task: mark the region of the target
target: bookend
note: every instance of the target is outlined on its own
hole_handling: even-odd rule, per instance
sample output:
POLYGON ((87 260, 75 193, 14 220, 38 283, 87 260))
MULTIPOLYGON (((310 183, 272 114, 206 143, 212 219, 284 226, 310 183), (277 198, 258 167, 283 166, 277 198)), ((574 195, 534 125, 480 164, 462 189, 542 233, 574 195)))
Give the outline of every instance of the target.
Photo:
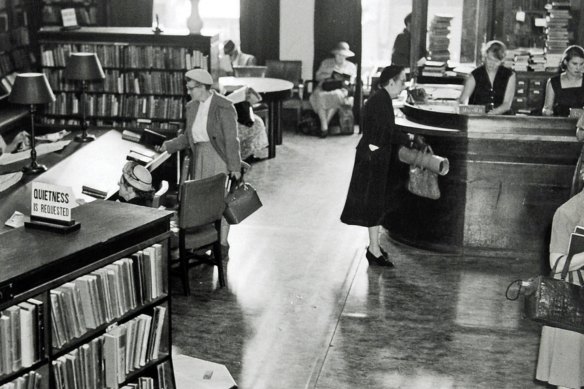
POLYGON ((40 217, 30 216, 30 221, 26 221, 24 224, 26 228, 49 231, 56 232, 63 234, 69 233, 80 229, 81 223, 77 222, 74 220, 68 221, 64 221, 45 218, 40 217))

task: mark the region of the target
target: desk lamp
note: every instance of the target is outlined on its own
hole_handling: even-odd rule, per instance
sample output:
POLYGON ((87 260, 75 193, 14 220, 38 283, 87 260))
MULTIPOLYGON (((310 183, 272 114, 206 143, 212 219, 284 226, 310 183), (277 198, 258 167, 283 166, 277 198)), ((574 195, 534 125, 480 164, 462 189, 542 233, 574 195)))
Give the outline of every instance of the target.
POLYGON ((82 116, 81 126, 82 130, 82 134, 75 137, 75 140, 79 142, 88 142, 92 141, 96 138, 92 135, 87 134, 86 107, 86 103, 87 81, 105 80, 105 75, 98 58, 95 53, 79 52, 75 53, 71 53, 67 60, 66 66, 64 72, 65 78, 72 80, 81 81, 82 95, 80 100, 82 116))
POLYGON ((17 75, 11 92, 9 96, 9 101, 18 104, 29 105, 31 121, 31 165, 23 168, 24 174, 36 174, 47 170, 46 166, 37 164, 36 159, 34 120, 34 115, 37 104, 47 104, 55 101, 55 97, 47 80, 43 73, 22 73, 17 75))

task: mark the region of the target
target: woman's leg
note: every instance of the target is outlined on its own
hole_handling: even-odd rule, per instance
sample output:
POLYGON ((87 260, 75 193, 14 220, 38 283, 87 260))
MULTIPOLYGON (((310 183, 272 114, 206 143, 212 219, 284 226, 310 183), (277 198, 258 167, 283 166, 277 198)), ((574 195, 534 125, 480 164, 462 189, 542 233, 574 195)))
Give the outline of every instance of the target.
POLYGON ((223 260, 226 260, 228 258, 228 254, 229 248, 228 238, 230 227, 229 223, 227 222, 225 218, 223 218, 221 222, 220 240, 222 255, 223 260))
POLYGON ((371 227, 368 227, 369 239, 369 246, 368 250, 376 257, 378 257, 382 256, 382 255, 379 242, 379 236, 380 226, 375 226, 371 227))
POLYGON ((322 108, 318 110, 317 113, 319 117, 321 125, 321 131, 323 131, 323 132, 328 130, 328 124, 329 122, 327 118, 327 110, 323 108, 322 108))

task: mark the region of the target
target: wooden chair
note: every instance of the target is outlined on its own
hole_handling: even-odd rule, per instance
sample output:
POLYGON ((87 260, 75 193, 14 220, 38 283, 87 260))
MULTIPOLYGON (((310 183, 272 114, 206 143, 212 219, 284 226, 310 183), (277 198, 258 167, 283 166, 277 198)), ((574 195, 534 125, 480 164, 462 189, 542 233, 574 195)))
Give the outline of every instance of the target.
POLYGON ((155 193, 152 202, 152 207, 155 208, 159 208, 160 206, 165 204, 166 195, 168 191, 169 187, 169 185, 168 181, 162 179, 159 190, 155 193))
POLYGON ((217 266, 219 283, 221 287, 225 287, 225 279, 221 254, 220 239, 221 221, 225 207, 224 197, 225 197, 226 174, 222 173, 211 177, 199 180, 188 180, 181 185, 179 215, 178 219, 179 237, 179 258, 181 277, 185 295, 190 295, 189 274, 189 268, 193 265, 202 262, 194 253, 186 251, 188 249, 198 250, 203 248, 212 247, 213 256, 209 257, 213 265, 217 266), (197 260, 191 264, 193 259, 197 260))
POLYGON ((297 125, 300 121, 303 108, 303 99, 304 85, 302 81, 302 61, 298 60, 266 60, 266 64, 267 68, 265 77, 283 79, 293 83, 293 87, 291 97, 282 102, 282 109, 292 109, 296 111, 297 125))
POLYGON ((235 77, 258 77, 262 78, 266 76, 267 66, 233 66, 234 74, 235 77))

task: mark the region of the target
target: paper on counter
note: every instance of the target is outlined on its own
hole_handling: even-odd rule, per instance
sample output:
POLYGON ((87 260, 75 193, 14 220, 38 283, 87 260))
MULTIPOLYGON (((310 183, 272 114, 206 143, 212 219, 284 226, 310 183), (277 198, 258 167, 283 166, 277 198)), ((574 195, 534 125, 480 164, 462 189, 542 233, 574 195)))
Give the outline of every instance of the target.
MULTIPOLYGON (((67 146, 71 141, 70 139, 65 141, 59 141, 51 143, 46 143, 37 145, 36 148, 37 156, 39 156, 60 150, 67 146)), ((30 150, 20 151, 22 152, 13 153, 9 153, 0 155, 0 165, 7 165, 16 162, 28 159, 30 158, 30 150)))
POLYGON ((24 226, 25 220, 25 215, 19 211, 15 211, 9 219, 4 223, 5 225, 10 227, 17 228, 24 226))
POLYGON ((20 181, 23 176, 23 172, 19 172, 11 173, 0 175, 0 192, 2 192, 15 184, 20 181))
POLYGON ((51 142, 55 142, 62 139, 66 136, 70 134, 71 132, 64 129, 60 131, 59 132, 47 134, 40 136, 35 136, 35 139, 39 141, 51 142))

